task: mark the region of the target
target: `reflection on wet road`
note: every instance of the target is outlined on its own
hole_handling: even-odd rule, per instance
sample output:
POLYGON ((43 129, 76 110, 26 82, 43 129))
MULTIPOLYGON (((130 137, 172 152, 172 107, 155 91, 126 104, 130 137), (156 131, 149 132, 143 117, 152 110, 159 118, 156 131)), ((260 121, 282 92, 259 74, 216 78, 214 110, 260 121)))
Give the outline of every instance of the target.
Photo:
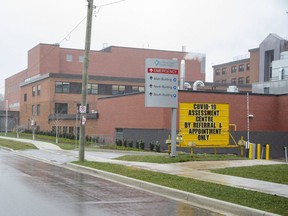
POLYGON ((194 215, 219 215, 215 213, 193 206, 140 190, 99 178, 75 172, 61 167, 22 157, 10 152, 0 150, 0 170, 1 174, 0 183, 0 189, 1 199, 0 203, 1 215, 18 216, 28 215, 31 216, 52 216, 86 216, 95 215, 108 216, 137 215, 162 216, 177 215, 181 216, 194 215))

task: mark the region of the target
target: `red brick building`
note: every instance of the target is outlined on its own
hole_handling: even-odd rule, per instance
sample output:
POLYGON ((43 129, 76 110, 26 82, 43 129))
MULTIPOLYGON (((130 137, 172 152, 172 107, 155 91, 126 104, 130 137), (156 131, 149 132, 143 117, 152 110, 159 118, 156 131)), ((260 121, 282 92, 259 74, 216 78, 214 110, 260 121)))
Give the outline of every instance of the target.
MULTIPOLYGON (((180 60, 184 58, 187 53, 181 52, 115 47, 109 47, 103 50, 91 52, 88 86, 87 105, 88 110, 86 126, 86 135, 97 137, 106 142, 115 142, 116 137, 133 140, 144 140, 147 146, 150 141, 159 140, 162 148, 167 148, 164 143, 170 133, 171 123, 171 110, 166 108, 146 108, 144 98, 144 70, 146 58, 176 59, 180 60)), ((5 84, 5 95, 9 102, 10 110, 20 110, 20 125, 30 129, 33 122, 35 123, 39 131, 52 131, 57 127, 60 133, 76 134, 79 123, 77 116, 77 108, 81 102, 82 71, 84 50, 80 50, 61 48, 57 45, 41 44, 28 51, 28 68, 7 79, 5 84)), ((247 96, 245 92, 235 93, 219 92, 214 90, 217 83, 210 86, 205 86, 206 90, 200 87, 197 91, 187 90, 179 90, 179 102, 226 103, 230 105, 230 123, 236 125, 236 132, 231 127, 231 132, 237 141, 242 135, 246 141, 249 132, 251 142, 271 145, 271 157, 281 157, 283 153, 283 146, 287 146, 288 134, 288 95, 277 95, 249 94, 249 100, 250 112, 254 117, 250 119, 248 131, 247 118, 247 96)), ((186 76, 185 81, 192 83, 197 80, 204 80, 205 74, 200 60, 186 60, 186 76)), ((248 74, 252 77, 251 70, 258 65, 250 60, 250 68, 248 73, 246 60, 240 63, 244 65, 243 74, 248 74)), ((254 55, 257 63, 258 49, 250 50, 250 58, 254 55)))
MULTIPOLYGON (((32 123, 37 125, 37 129, 41 131, 46 131, 55 130, 56 125, 62 133, 75 133, 76 127, 76 113, 81 101, 82 74, 84 50, 60 48, 58 44, 53 45, 45 44, 40 44, 28 51, 28 68, 10 77, 5 80, 5 96, 9 102, 9 109, 15 111, 20 111, 20 125, 27 128, 31 128, 32 123)), ((99 51, 91 51, 90 55, 90 59, 87 104, 88 120, 92 119, 96 122, 98 106, 96 98, 117 95, 144 92, 145 58, 172 59, 178 59, 180 65, 180 60, 185 58, 186 52, 164 51, 160 50, 129 48, 111 46, 99 51)), ((186 60, 186 81, 191 82, 198 80, 205 80, 205 60, 193 59, 191 60, 186 60)), ((95 134, 94 129, 95 122, 88 121, 87 126, 87 135, 95 134)))
MULTIPOLYGON (((241 136, 247 141, 247 99, 249 102, 249 113, 253 115, 253 118, 249 118, 249 128, 250 142, 263 145, 267 143, 271 145, 271 156, 275 158, 284 157, 283 147, 287 146, 288 134, 288 95, 269 95, 251 94, 247 97, 247 93, 237 93, 197 91, 185 91, 179 91, 179 103, 183 102, 187 103, 204 103, 229 104, 230 108, 230 124, 236 125, 236 132, 232 126, 230 131, 236 141, 240 140, 241 136)), ((98 106, 99 118, 96 122, 95 131, 98 135, 108 135, 114 139, 117 137, 126 139, 135 140, 143 139, 148 146, 149 142, 157 140, 162 144, 162 148, 167 148, 164 143, 170 133, 171 127, 171 109, 163 108, 148 108, 144 107, 144 92, 138 94, 108 98, 102 98, 98 100, 98 106), (117 106, 117 110, 112 108, 117 106)), ((230 140, 231 145, 234 142, 230 140)), ((179 125, 177 123, 177 131, 179 125)), ((179 114, 177 120, 178 123, 179 114)))
POLYGON ((259 48, 251 49, 249 51, 250 58, 241 59, 213 66, 213 81, 217 83, 229 83, 237 85, 240 84, 250 84, 254 83, 271 81, 272 75, 272 62, 275 60, 279 60, 281 52, 288 51, 288 41, 275 34, 270 34, 259 44, 259 48))

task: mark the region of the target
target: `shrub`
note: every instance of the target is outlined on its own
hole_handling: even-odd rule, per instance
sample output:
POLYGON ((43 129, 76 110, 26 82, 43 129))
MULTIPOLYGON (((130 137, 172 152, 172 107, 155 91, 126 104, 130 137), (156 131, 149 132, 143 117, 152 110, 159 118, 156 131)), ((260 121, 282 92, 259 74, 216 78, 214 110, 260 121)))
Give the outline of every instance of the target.
POLYGON ((155 148, 156 152, 160 152, 160 145, 159 141, 156 141, 155 144, 155 148))
POLYGON ((149 143, 149 147, 150 151, 154 151, 154 149, 155 145, 153 141, 149 143))
POLYGON ((140 140, 140 147, 143 151, 145 148, 145 142, 142 140, 140 140))
POLYGON ((131 148, 133 148, 133 140, 129 140, 128 142, 128 146, 131 148))
POLYGON ((122 146, 122 140, 118 139, 117 141, 116 139, 116 145, 118 146, 122 146))
POLYGON ((123 143, 123 146, 126 147, 127 147, 127 144, 128 142, 126 138, 123 143))

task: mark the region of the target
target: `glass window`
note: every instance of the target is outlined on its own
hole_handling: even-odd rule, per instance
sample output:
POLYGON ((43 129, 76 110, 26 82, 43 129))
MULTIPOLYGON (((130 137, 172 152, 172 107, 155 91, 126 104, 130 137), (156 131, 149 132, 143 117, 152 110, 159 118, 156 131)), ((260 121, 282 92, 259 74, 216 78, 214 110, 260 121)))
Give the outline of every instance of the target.
POLYGON ((39 85, 41 84, 37 85, 37 95, 40 95, 41 91, 41 85, 39 85))
POLYGON ((67 134, 68 133, 68 129, 67 126, 63 126, 63 134, 67 134))
POLYGON ((226 67, 224 68, 222 68, 222 74, 225 75, 226 73, 226 67))
POLYGON ((36 109, 37 115, 40 115, 40 104, 37 104, 37 111, 36 109))
POLYGON ((69 134, 74 134, 74 127, 69 127, 69 134))
POLYGON ((140 86, 132 86, 132 91, 133 93, 138 92, 144 92, 144 87, 140 86))
POLYGON ((32 96, 35 96, 36 94, 36 87, 34 85, 32 88, 32 96))
POLYGON ((250 69, 250 63, 247 63, 246 66, 246 71, 249 71, 250 69))
POLYGON ((83 63, 84 61, 84 56, 79 56, 79 62, 83 63))
POLYGON ((236 78, 232 78, 231 81, 232 84, 236 84, 236 78))
POLYGON ((238 80, 238 84, 243 84, 244 82, 244 81, 243 77, 239 77, 238 80))
POLYGON ((245 71, 244 70, 244 65, 242 64, 240 65, 239 66, 239 72, 245 71))
POLYGON ((66 61, 68 62, 72 62, 73 60, 73 55, 69 54, 67 54, 66 57, 66 61))
POLYGON ((56 86, 55 84, 56 90, 55 89, 56 93, 69 93, 70 91, 70 83, 66 82, 56 82, 56 86))
POLYGON ((236 66, 232 66, 231 69, 231 73, 236 73, 237 71, 237 67, 236 66))
POLYGON ((32 105, 32 115, 35 116, 36 114, 35 105, 32 105))
POLYGON ((216 77, 218 75, 220 75, 220 69, 218 68, 216 70, 215 68, 215 73, 216 77))
POLYGON ((94 95, 98 94, 98 84, 93 84, 91 83, 87 85, 88 94, 93 94, 94 95))
POLYGON ((246 84, 249 84, 250 82, 250 76, 247 76, 246 79, 246 84))
POLYGON ((27 100, 27 94, 25 92, 24 97, 24 102, 28 101, 27 100))
POLYGON ((55 114, 68 114, 68 104, 66 103, 55 103, 55 114))
POLYGON ((125 92, 125 86, 119 85, 113 85, 112 88, 112 93, 113 95, 124 94, 125 92))

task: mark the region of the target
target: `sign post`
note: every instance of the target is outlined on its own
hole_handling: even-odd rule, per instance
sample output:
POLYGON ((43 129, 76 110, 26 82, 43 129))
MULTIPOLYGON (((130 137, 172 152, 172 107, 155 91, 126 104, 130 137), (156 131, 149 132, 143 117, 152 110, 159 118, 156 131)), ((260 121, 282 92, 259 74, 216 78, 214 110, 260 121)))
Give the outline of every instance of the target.
POLYGON ((145 107, 153 107, 172 108, 171 120, 171 156, 174 157, 176 156, 176 126, 177 122, 176 122, 178 102, 178 72, 179 74, 178 65, 178 60, 151 59, 146 59, 145 70, 145 107))

